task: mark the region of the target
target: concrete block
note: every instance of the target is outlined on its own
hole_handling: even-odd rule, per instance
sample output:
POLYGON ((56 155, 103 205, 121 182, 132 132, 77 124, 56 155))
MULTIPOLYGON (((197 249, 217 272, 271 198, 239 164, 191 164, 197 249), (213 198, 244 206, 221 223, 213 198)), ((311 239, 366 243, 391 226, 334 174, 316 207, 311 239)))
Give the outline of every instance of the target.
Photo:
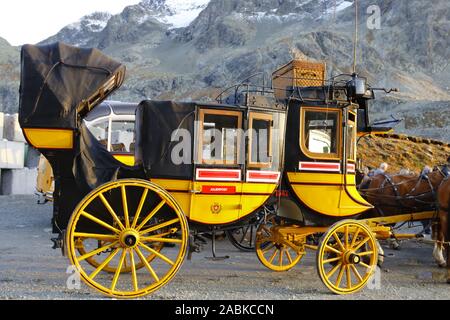
POLYGON ((36 168, 38 167, 40 155, 41 155, 39 151, 30 146, 31 145, 26 144, 25 149, 25 161, 24 166, 28 168, 36 168))
POLYGON ((7 169, 20 169, 24 168, 25 152, 25 143, 21 142, 17 142, 2 140, 0 143, 0 168, 7 169))
POLYGON ((23 168, 25 169, 20 169, 2 170, 2 183, 1 181, 2 191, 3 195, 31 195, 35 193, 36 184, 37 176, 37 169, 23 168))
POLYGON ((4 136, 3 138, 10 141, 22 142, 26 142, 20 126, 18 118, 18 114, 12 114, 14 115, 6 114, 4 118, 4 136))
POLYGON ((4 135, 4 113, 0 112, 0 140, 2 140, 4 135))

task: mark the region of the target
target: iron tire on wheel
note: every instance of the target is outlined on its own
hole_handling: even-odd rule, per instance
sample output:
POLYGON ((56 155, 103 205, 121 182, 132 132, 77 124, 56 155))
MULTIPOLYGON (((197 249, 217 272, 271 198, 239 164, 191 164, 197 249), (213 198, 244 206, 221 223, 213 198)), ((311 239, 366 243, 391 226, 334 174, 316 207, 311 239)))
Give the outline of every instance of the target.
POLYGON ((320 242, 316 258, 316 265, 319 276, 326 287, 336 294, 350 294, 355 293, 363 289, 372 276, 376 269, 378 257, 378 251, 377 240, 369 228, 363 223, 351 220, 346 220, 334 224, 323 236, 320 242))
POLYGON ((128 179, 107 183, 94 190, 81 201, 75 210, 69 222, 66 236, 67 252, 69 259, 79 272, 81 279, 94 289, 108 296, 118 298, 135 298, 149 294, 165 285, 175 276, 182 264, 186 254, 189 234, 187 220, 181 208, 169 193, 155 184, 144 180, 128 179), (98 242, 100 247, 93 250, 83 248, 84 254, 80 253, 77 243, 81 238, 84 246, 89 240, 93 243, 98 242), (159 251, 152 248, 167 243, 173 243, 176 247, 165 250, 163 245, 159 251), (87 259, 96 255, 105 255, 104 259, 97 257, 93 266, 87 259), (123 269, 124 261, 129 261, 130 273, 123 269), (115 271, 113 276, 104 271, 104 267, 115 271), (139 262, 143 264, 142 272, 138 274, 139 262), (150 260, 149 253, 153 256, 150 260))

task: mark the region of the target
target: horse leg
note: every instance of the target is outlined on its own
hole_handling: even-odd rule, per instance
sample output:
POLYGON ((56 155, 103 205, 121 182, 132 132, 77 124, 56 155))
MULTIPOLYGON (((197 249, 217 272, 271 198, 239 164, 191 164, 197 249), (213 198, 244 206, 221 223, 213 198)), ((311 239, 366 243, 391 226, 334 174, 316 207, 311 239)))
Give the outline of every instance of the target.
POLYGON ((436 238, 433 240, 436 240, 434 247, 433 254, 434 259, 441 268, 446 267, 446 261, 444 257, 444 245, 443 247, 444 239, 444 235, 442 225, 442 220, 437 224, 433 224, 434 234, 436 234, 436 238))
POLYGON ((450 265, 449 267, 450 263, 450 247, 448 244, 447 246, 447 283, 450 284, 450 265))
POLYGON ((440 225, 445 227, 444 238, 447 243, 447 283, 450 284, 450 216, 450 201, 449 199, 447 206, 447 213, 443 210, 441 210, 445 218, 443 219, 445 224, 440 225))

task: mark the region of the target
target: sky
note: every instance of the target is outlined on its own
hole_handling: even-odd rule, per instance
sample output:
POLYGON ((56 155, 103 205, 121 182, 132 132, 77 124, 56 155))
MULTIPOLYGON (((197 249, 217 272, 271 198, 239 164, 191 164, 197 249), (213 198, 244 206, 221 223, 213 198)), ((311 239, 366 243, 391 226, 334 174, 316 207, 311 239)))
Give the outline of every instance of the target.
POLYGON ((138 3, 141 0, 4 0, 0 2, 0 37, 5 38, 11 45, 34 44, 47 38, 55 34, 61 29, 67 25, 77 21, 83 16, 98 11, 105 11, 113 14, 120 13, 126 6, 138 3))

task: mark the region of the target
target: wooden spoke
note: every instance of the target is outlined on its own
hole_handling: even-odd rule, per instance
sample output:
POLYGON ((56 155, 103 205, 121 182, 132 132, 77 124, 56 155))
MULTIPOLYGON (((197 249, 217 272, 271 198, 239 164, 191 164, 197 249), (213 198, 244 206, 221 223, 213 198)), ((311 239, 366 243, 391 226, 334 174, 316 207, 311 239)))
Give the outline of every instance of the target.
POLYGON ((74 235, 74 237, 83 238, 90 238, 98 240, 107 241, 114 241, 118 239, 119 238, 115 235, 100 234, 86 233, 75 232, 74 235))
POLYGON ((334 262, 341 260, 341 257, 334 257, 336 258, 332 258, 322 261, 323 264, 326 264, 334 262))
POLYGON ((170 220, 160 224, 154 226, 139 232, 142 236, 142 234, 146 234, 160 229, 171 225, 181 221, 177 218, 174 219, 170 220))
POLYGON ((250 231, 249 246, 252 247, 254 246, 252 246, 253 236, 253 226, 250 226, 250 231))
POLYGON ((344 239, 345 249, 348 249, 349 247, 349 229, 348 225, 345 226, 344 239))
POLYGON ((184 242, 180 239, 163 238, 159 237, 141 237, 141 240, 144 242, 153 242, 170 243, 181 243, 184 242))
POLYGON ((273 261, 275 258, 278 252, 278 248, 275 247, 275 249, 272 255, 269 260, 269 263, 273 263, 273 261))
POLYGON ((334 235, 333 236, 336 241, 338 245, 341 249, 341 252, 345 252, 346 250, 346 249, 343 245, 339 237, 336 232, 332 234, 334 235))
POLYGON ((128 209, 128 204, 127 200, 126 189, 124 185, 122 185, 121 188, 122 202, 124 214, 124 217, 126 228, 129 228, 130 226, 129 216, 128 209))
POLYGON ((330 272, 326 274, 326 276, 328 279, 334 275, 339 268, 340 267, 342 266, 342 263, 338 263, 330 272))
POLYGON ((350 266, 352 270, 360 282, 363 282, 363 279, 360 274, 356 268, 353 264, 350 264, 350 266))
POLYGON ((130 249, 129 252, 131 268, 132 279, 133 285, 135 291, 138 291, 138 284, 136 271, 136 267, 134 258, 134 254, 133 249, 130 249))
POLYGON ((284 250, 286 249, 282 248, 280 249, 279 258, 279 266, 281 267, 283 266, 283 262, 284 250))
POLYGON ((106 267, 109 263, 117 254, 121 249, 120 248, 116 248, 100 265, 96 270, 89 275, 89 277, 92 281, 100 271, 102 271, 104 267, 106 267))
POLYGON ((358 246, 354 248, 355 253, 358 250, 365 244, 370 240, 370 237, 367 237, 357 245, 358 246))
POLYGON ((355 244, 358 237, 359 233, 361 229, 358 226, 357 229, 353 237, 352 241, 350 245, 350 249, 354 247, 355 244))
POLYGON ((112 243, 102 247, 90 252, 83 255, 77 258, 80 261, 82 261, 93 256, 102 252, 113 247, 114 246, 119 242, 117 241, 116 241, 112 243))
POLYGON ((124 265, 125 269, 128 269, 128 263, 126 258, 124 261, 124 265))
POLYGON ((244 239, 246 234, 251 226, 250 225, 248 226, 247 227, 244 231, 244 228, 242 228, 242 232, 243 230, 241 240, 238 242, 242 242, 244 239))
POLYGON ((144 191, 141 197, 141 199, 135 214, 132 224, 131 228, 135 228, 141 212, 146 199, 148 194, 148 189, 144 189, 144 191))
POLYGON ((352 287, 352 281, 351 276, 350 269, 349 265, 347 265, 345 266, 346 270, 347 285, 347 289, 351 289, 352 287))
POLYGON ((81 215, 94 222, 116 233, 120 233, 120 230, 117 229, 103 221, 84 211, 80 213, 82 214, 81 215))
POLYGON ((345 266, 341 265, 340 269, 336 282, 336 287, 340 287, 341 282, 343 277, 345 266))
POLYGON ((290 264, 294 263, 293 262, 292 258, 289 252, 289 250, 286 250, 285 252, 287 257, 290 264))
POLYGON ((162 260, 171 265, 174 265, 174 262, 159 252, 149 247, 143 243, 138 244, 143 247, 145 249, 158 257, 162 260))
POLYGON ((122 269, 122 267, 126 257, 126 250, 123 250, 122 253, 121 257, 120 257, 118 265, 112 281, 111 287, 111 291, 114 291, 118 280, 122 269))
POLYGON ((361 261, 359 264, 364 267, 368 269, 372 269, 372 267, 361 261))
POLYGON ((123 231, 124 227, 125 228, 124 226, 115 212, 106 199, 101 192, 99 195, 99 197, 113 218, 123 231))
POLYGON ((142 227, 158 212, 166 203, 165 199, 164 201, 163 199, 151 212, 151 213, 147 215, 147 216, 136 229, 137 231, 141 230, 142 227))
POLYGON ((338 254, 342 254, 342 252, 337 250, 337 249, 334 248, 328 245, 326 245, 325 248, 325 250, 334 252, 334 253, 338 254))
POLYGON ((135 250, 138 255, 140 259, 154 279, 155 279, 156 282, 158 282, 160 281, 159 278, 151 266, 148 262, 147 260, 138 247, 136 247, 135 250))
POLYGON ((374 252, 372 251, 365 251, 367 252, 358 253, 358 254, 360 257, 374 254, 374 252))

